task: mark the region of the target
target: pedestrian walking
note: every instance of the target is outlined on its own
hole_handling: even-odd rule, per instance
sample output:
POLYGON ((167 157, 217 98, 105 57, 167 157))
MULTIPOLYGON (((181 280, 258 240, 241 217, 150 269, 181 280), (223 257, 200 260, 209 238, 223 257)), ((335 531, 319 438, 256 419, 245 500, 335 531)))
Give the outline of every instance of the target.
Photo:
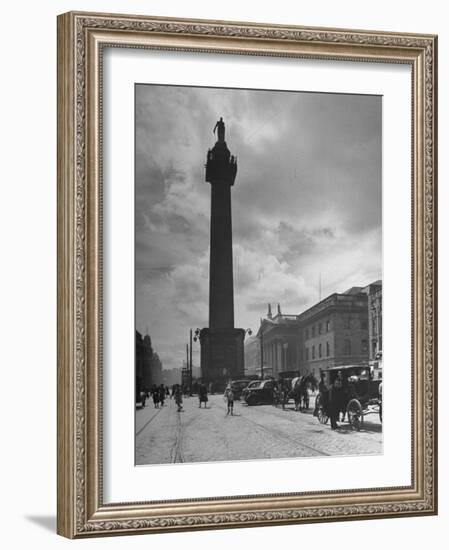
POLYGON ((207 407, 208 397, 207 392, 207 388, 205 384, 201 384, 199 388, 199 408, 201 408, 201 404, 204 403, 206 409, 207 407))
POLYGON ((226 415, 233 415, 234 397, 234 393, 232 387, 233 386, 228 385, 225 390, 224 397, 227 403, 227 411, 226 415))
POLYGON ((182 411, 183 407, 182 405, 183 401, 182 390, 180 386, 176 384, 173 388, 173 392, 175 400, 175 402, 178 408, 177 411, 178 412, 182 411))
POLYGON ((159 391, 157 387, 153 385, 152 390, 152 395, 154 406, 155 408, 159 408, 159 391))
POLYGON ((285 406, 288 400, 288 391, 284 384, 281 384, 279 392, 279 400, 282 406, 282 409, 285 410, 285 406))
POLYGON ((159 400, 161 404, 162 408, 164 405, 166 395, 165 388, 163 384, 161 384, 159 388, 159 400))
POLYGON ((331 429, 334 430, 338 428, 339 415, 342 408, 343 390, 343 381, 342 372, 338 370, 337 377, 331 386, 329 390, 329 413, 331 424, 331 429))
POLYGON ((329 389, 326 383, 325 376, 323 370, 320 373, 320 380, 318 384, 318 394, 320 398, 315 398, 315 408, 313 412, 313 416, 318 416, 318 410, 321 398, 321 407, 326 416, 329 416, 329 389))
POLYGON ((279 390, 277 386, 278 385, 274 385, 272 391, 272 403, 276 408, 279 402, 279 390))

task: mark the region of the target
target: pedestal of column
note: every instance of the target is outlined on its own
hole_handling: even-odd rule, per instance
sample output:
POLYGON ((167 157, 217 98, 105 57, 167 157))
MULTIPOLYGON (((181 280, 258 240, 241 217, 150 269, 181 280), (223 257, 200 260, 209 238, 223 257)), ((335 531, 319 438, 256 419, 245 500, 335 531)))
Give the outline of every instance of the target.
POLYGON ((203 382, 207 385, 212 382, 212 391, 222 392, 230 379, 241 379, 244 375, 244 341, 245 333, 244 329, 235 328, 231 329, 215 329, 205 328, 200 332, 201 354, 201 366, 203 382))

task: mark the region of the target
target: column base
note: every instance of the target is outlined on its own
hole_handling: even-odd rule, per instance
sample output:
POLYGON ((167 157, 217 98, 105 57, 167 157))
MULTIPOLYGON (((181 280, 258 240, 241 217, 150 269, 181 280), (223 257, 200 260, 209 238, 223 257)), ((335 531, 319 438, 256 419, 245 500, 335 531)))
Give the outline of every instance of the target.
POLYGON ((229 329, 213 329, 205 328, 200 331, 201 355, 201 367, 203 383, 210 387, 211 391, 220 392, 224 390, 229 380, 240 379, 244 377, 244 344, 245 330, 237 328, 229 329))

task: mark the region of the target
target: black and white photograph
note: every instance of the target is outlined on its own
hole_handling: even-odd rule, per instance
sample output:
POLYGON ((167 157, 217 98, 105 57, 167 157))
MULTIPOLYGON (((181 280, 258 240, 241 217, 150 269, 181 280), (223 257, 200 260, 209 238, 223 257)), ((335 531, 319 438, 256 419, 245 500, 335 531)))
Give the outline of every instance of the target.
POLYGON ((380 1, 368 6, 355 1, 273 2, 151 0, 70 0, 4 3, 2 112, 3 158, 2 261, 3 469, 2 492, 3 547, 42 550, 89 549, 102 544, 136 550, 152 545, 187 550, 274 550, 281 546, 386 549, 397 539, 406 550, 441 549, 449 535, 449 444, 445 431, 449 418, 444 391, 449 385, 449 347, 444 344, 449 328, 449 217, 444 212, 449 200, 449 130, 449 30, 444 2, 380 1))
POLYGON ((236 89, 135 84, 135 248, 136 382, 135 455, 136 465, 378 454, 382 454, 382 96, 292 91, 236 89))

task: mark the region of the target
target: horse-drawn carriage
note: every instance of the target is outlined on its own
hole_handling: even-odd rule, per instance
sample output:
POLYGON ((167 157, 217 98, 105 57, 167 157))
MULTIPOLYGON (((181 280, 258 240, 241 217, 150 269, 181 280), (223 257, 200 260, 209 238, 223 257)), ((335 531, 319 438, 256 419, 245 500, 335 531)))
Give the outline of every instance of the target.
POLYGON ((329 390, 341 372, 341 390, 338 404, 332 403, 333 407, 338 409, 338 416, 343 413, 343 418, 347 415, 348 422, 354 429, 359 430, 363 424, 365 416, 378 413, 381 422, 382 420, 382 381, 380 373, 374 374, 368 363, 359 365, 351 365, 337 366, 321 370, 321 380, 315 406, 315 414, 320 422, 324 425, 328 421, 330 414, 329 390))

